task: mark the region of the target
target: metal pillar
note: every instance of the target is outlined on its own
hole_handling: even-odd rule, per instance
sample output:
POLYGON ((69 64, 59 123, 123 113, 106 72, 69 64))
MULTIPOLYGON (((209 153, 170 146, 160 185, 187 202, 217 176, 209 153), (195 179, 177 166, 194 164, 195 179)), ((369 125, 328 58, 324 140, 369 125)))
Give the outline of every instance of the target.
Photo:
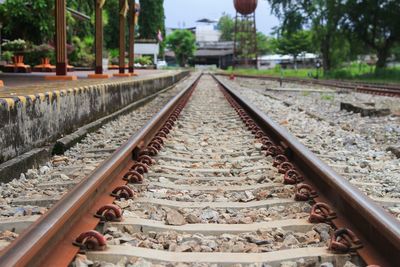
POLYGON ((45 76, 45 80, 75 80, 78 78, 75 76, 67 76, 68 66, 67 52, 66 45, 67 41, 66 24, 66 0, 55 0, 55 24, 56 32, 55 36, 56 68, 56 76, 45 76))
POLYGON ((130 16, 129 23, 129 73, 136 76, 137 75, 134 71, 134 53, 135 33, 135 22, 137 14, 136 6, 136 2, 135 0, 131 0, 129 4, 129 12, 130 16))
POLYGON ((103 25, 102 12, 102 8, 100 5, 99 1, 95 0, 94 0, 95 4, 95 73, 98 74, 103 74, 103 25))
POLYGON ((129 10, 129 7, 128 0, 119 0, 119 10, 120 8, 119 17, 119 73, 115 74, 114 75, 114 76, 119 77, 127 77, 131 75, 129 73, 125 73, 125 47, 126 45, 125 36, 126 16, 129 10))
POLYGON ((67 63, 66 34, 66 0, 56 0, 55 10, 56 22, 55 24, 56 28, 56 75, 67 75, 67 63))
POLYGON ((108 78, 111 76, 107 74, 103 74, 103 44, 104 40, 103 33, 103 18, 102 14, 104 1, 102 4, 100 0, 94 0, 95 10, 95 74, 90 74, 89 73, 88 78, 100 79, 108 78))
POLYGON ((122 10, 125 8, 125 0, 119 0, 120 13, 119 16, 119 73, 124 75, 125 71, 125 44, 126 46, 125 39, 125 21, 126 19, 124 15, 122 10))
POLYGON ((243 15, 237 12, 236 11, 235 22, 234 45, 233 67, 235 68, 239 65, 247 67, 251 66, 258 67, 258 55, 257 42, 256 19, 255 12, 251 14, 247 15, 243 15))

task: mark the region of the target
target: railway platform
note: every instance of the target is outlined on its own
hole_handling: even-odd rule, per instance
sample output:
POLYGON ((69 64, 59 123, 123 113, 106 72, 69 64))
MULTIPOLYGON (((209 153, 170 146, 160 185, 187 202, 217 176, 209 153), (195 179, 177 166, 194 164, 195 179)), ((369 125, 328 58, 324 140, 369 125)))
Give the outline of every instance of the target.
MULTIPOLYGON (((118 77, 107 79, 79 79, 75 81, 54 82, 44 81, 43 75, 33 74, 2 74, 1 77, 7 85, 0 90, 0 164, 38 148, 45 146, 83 126, 127 108, 134 103, 150 96, 172 85, 184 77, 188 73, 181 71, 153 71, 145 70, 140 72, 138 77, 118 77)), ((87 72, 75 72, 78 77, 87 77, 87 72)), ((0 174, 3 167, 8 168, 7 166, 0 165, 0 174)), ((29 160, 27 166, 35 165, 29 160)))

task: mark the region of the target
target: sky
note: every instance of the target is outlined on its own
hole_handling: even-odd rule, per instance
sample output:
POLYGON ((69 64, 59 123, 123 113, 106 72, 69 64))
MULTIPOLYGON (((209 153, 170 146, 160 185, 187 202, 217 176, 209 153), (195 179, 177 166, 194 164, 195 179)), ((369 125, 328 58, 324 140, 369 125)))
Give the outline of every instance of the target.
MULTIPOLYGON (((235 15, 235 11, 233 3, 233 0, 164 0, 164 4, 166 19, 166 27, 178 28, 195 26, 195 21, 204 18, 218 20, 223 12, 227 13, 233 16, 235 15)), ((256 19, 257 29, 265 34, 270 35, 272 28, 278 25, 279 23, 278 19, 273 15, 271 15, 271 10, 267 1, 263 0, 259 0, 256 12, 256 19)))

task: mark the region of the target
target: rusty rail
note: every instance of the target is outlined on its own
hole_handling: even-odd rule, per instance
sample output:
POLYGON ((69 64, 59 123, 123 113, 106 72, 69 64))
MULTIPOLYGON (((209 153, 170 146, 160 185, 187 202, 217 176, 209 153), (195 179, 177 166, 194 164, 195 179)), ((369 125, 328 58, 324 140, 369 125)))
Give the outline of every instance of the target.
POLYGON ((397 266, 400 262, 400 222, 398 221, 381 207, 376 204, 363 193, 352 185, 345 179, 339 175, 317 157, 285 129, 273 121, 257 108, 248 100, 240 95, 237 91, 233 89, 222 80, 215 76, 214 77, 224 88, 239 104, 264 132, 268 134, 274 142, 283 148, 285 156, 299 168, 310 181, 314 188, 316 188, 322 197, 315 198, 316 202, 320 200, 328 203, 333 207, 338 215, 332 222, 337 228, 351 228, 354 232, 361 240, 363 244, 363 248, 357 250, 358 254, 370 265, 375 264, 382 266, 397 266))
POLYGON ((115 198, 109 194, 115 189, 128 183, 122 179, 123 174, 127 172, 138 152, 147 145, 172 113, 179 103, 189 97, 191 91, 198 82, 200 74, 191 83, 172 99, 138 132, 133 136, 89 176, 76 186, 56 204, 52 208, 48 213, 43 216, 23 233, 19 238, 3 251, 0 256, 0 266, 8 267, 13 266, 67 266, 79 250, 77 246, 71 245, 81 233, 95 229, 100 220, 93 215, 105 205, 112 203, 115 198))
MULTIPOLYGON (((250 75, 234 74, 236 77, 249 78, 269 80, 278 81, 298 83, 305 84, 313 84, 339 88, 352 90, 357 92, 378 95, 394 97, 400 97, 400 85, 382 84, 364 83, 356 82, 352 82, 337 80, 326 80, 306 79, 290 77, 282 78, 274 76, 262 75, 250 75)), ((229 76, 228 74, 224 73, 218 73, 218 75, 229 76)))

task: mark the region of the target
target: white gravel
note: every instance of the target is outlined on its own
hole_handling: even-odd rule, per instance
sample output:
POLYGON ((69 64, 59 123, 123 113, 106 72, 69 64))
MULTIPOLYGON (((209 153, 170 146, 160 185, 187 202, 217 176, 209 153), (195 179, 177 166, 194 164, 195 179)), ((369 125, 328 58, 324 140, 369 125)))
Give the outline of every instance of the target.
POLYGON ((298 138, 305 145, 335 170, 371 197, 375 199, 380 203, 386 205, 388 210, 400 220, 400 159, 395 157, 391 152, 386 151, 387 146, 400 144, 400 118, 397 113, 400 106, 400 99, 355 93, 325 92, 311 92, 325 90, 325 88, 293 84, 285 84, 287 92, 267 90, 265 88, 278 89, 279 85, 274 82, 264 81, 253 79, 240 79, 233 81, 223 78, 224 79, 269 116, 287 129, 298 138), (392 108, 393 115, 381 117, 362 117, 358 114, 338 110, 341 101, 349 102, 374 102, 378 106, 392 108), (390 201, 395 203, 387 203, 386 198, 390 201))

